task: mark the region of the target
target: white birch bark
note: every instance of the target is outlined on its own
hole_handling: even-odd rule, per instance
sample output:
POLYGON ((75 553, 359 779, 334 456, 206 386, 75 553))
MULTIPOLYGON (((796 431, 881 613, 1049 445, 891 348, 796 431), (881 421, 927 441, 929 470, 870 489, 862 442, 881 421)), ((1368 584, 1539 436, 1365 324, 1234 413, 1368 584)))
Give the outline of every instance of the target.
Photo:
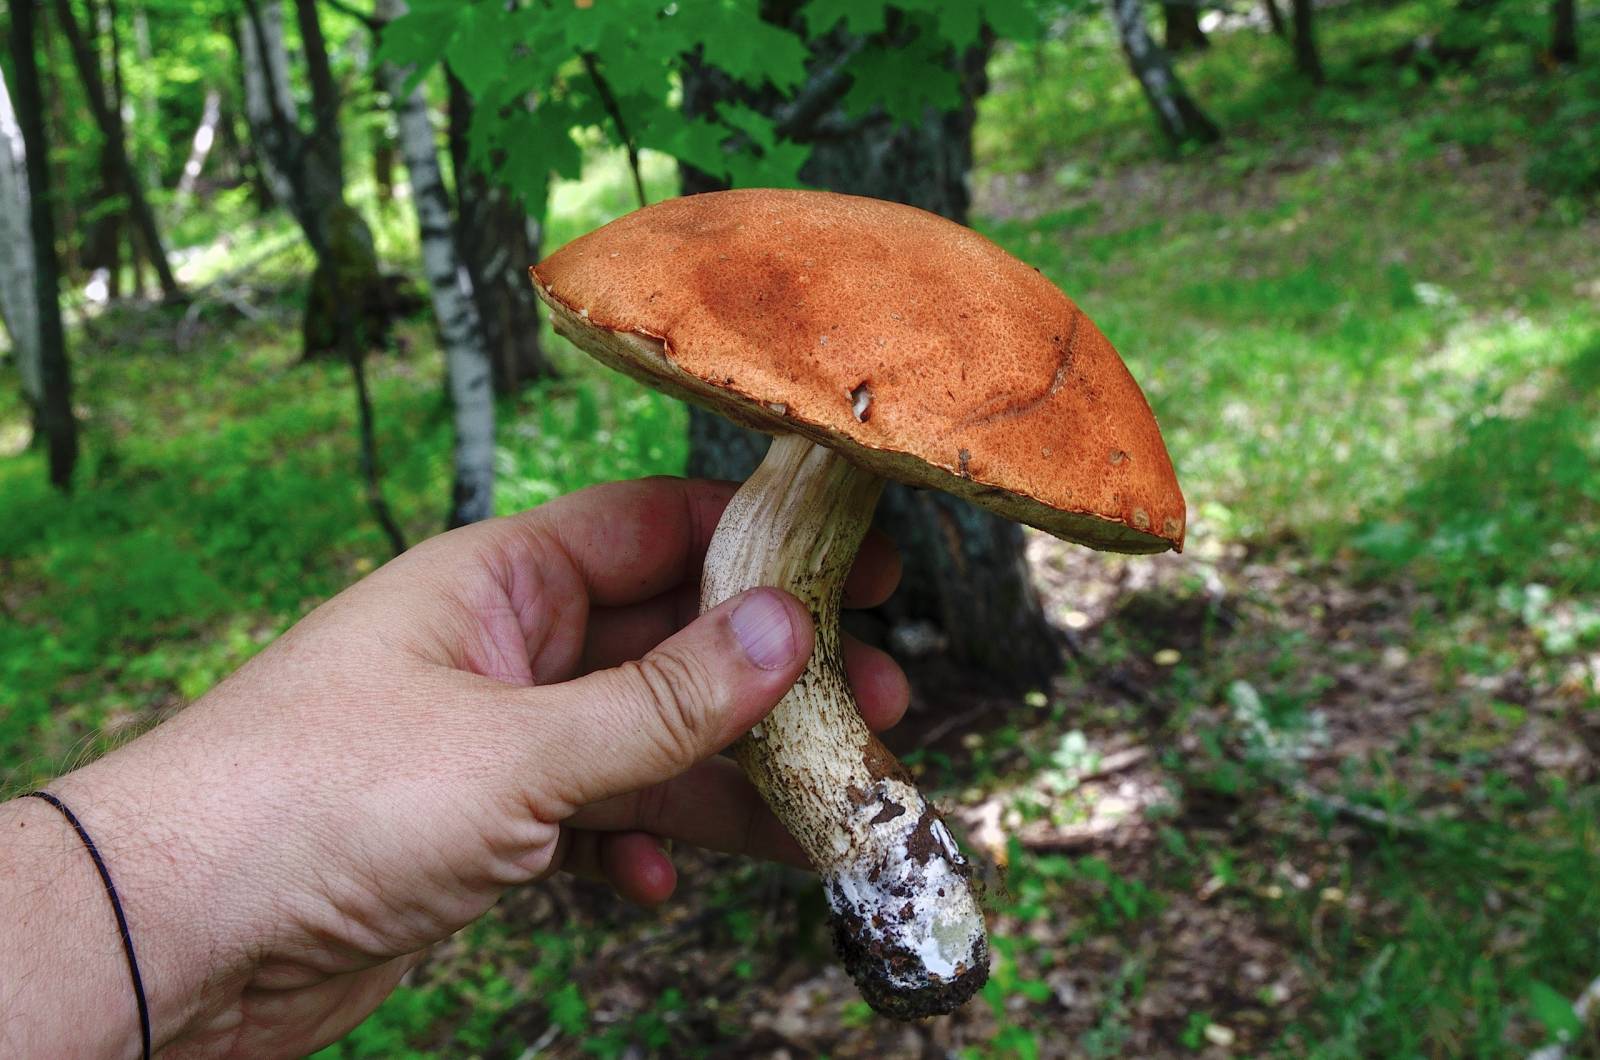
POLYGON ((286 205, 294 202, 292 187, 286 175, 277 167, 271 150, 261 149, 275 139, 271 98, 275 95, 284 115, 292 125, 297 117, 297 109, 290 88, 288 61, 283 35, 283 10, 279 0, 265 0, 261 7, 264 43, 268 61, 265 67, 261 61, 262 48, 258 44, 252 20, 247 14, 240 14, 237 25, 241 66, 243 74, 246 116, 257 146, 258 164, 275 201, 286 205))
POLYGON ((201 121, 192 139, 190 151, 177 186, 173 213, 178 214, 194 194, 196 185, 215 140, 220 117, 220 93, 214 88, 209 88, 205 96, 201 121))
POLYGON ((6 326, 17 361, 23 392, 30 405, 37 408, 43 400, 32 234, 30 224, 30 205, 25 146, 4 79, 0 76, 0 318, 6 326))
MULTIPOLYGON (((418 222, 423 261, 445 354, 456 429, 455 493, 451 522, 456 526, 488 518, 493 514, 494 442, 494 405, 490 363, 474 301, 470 277, 459 252, 438 157, 438 148, 421 87, 404 92, 407 71, 387 63, 380 72, 397 119, 399 138, 418 222)), ((376 16, 383 23, 404 14, 405 0, 378 0, 376 16)))
POLYGON ((1208 142, 1218 138, 1217 128, 1189 96, 1173 70, 1166 52, 1150 37, 1142 0, 1107 0, 1107 6, 1129 64, 1164 132, 1175 145, 1192 141, 1208 142))

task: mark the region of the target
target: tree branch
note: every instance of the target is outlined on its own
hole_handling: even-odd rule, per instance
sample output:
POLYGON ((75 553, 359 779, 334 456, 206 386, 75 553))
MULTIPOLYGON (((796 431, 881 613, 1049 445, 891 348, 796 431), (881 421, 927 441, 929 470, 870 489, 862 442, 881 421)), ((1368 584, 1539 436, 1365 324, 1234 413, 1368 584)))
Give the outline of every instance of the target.
POLYGON ((642 180, 637 146, 626 125, 619 105, 608 83, 599 70, 594 54, 590 52, 581 52, 580 56, 585 69, 592 81, 626 151, 639 205, 643 207, 648 203, 642 180))
POLYGON ((776 126, 777 135, 787 139, 801 139, 814 130, 816 123, 841 100, 854 79, 847 71, 848 64, 862 51, 866 38, 853 37, 834 61, 816 77, 810 80, 792 102, 780 112, 776 126))
POLYGON ((374 15, 365 13, 356 8, 345 0, 320 0, 325 6, 358 22, 373 34, 378 34, 386 24, 385 20, 381 19, 374 15))

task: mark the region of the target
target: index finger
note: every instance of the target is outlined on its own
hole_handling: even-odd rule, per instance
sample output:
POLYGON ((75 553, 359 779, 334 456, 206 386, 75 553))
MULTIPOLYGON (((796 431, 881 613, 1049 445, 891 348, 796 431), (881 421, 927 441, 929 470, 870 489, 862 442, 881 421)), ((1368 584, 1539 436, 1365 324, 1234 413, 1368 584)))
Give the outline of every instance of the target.
POLYGON ((720 516, 739 485, 731 482, 658 477, 589 487, 510 519, 512 527, 535 538, 538 545, 555 546, 565 555, 582 581, 593 604, 607 608, 645 600, 687 582, 698 582, 701 565, 720 516))
MULTIPOLYGON (((592 486, 506 520, 510 528, 528 538, 531 548, 554 547, 562 553, 581 580, 593 606, 618 607, 645 601, 683 586, 698 586, 707 549, 724 509, 740 485, 732 482, 660 477, 592 486)), ((876 529, 868 532, 843 590, 847 606, 870 607, 883 603, 898 585, 901 571, 899 556, 892 542, 876 529)))

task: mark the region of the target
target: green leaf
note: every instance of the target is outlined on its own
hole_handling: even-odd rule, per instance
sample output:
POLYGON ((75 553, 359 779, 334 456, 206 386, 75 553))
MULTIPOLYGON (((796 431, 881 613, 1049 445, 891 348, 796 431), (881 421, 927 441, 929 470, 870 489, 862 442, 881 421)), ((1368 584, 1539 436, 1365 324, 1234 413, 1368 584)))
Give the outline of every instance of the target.
POLYGON ((1016 984, 1017 991, 1032 1001, 1040 1003, 1047 1001, 1053 996, 1053 992, 1049 984, 1038 980, 1019 979, 1016 984))
POLYGON ((407 13, 384 26, 375 58, 379 62, 387 62, 402 66, 413 66, 412 78, 419 79, 441 61, 459 26, 470 10, 468 6, 434 0, 413 3, 407 13))
POLYGON ((810 146, 789 141, 780 141, 773 149, 758 156, 745 152, 731 152, 726 154, 727 178, 730 184, 737 187, 803 187, 798 172, 811 155, 810 146))
POLYGON ((841 102, 848 114, 860 116, 880 104, 897 122, 908 123, 921 121, 928 106, 951 111, 962 104, 959 79, 948 66, 942 53, 927 48, 927 34, 923 33, 909 46, 894 48, 874 46, 864 50, 849 65, 854 81, 841 102))
POLYGON ((831 32, 842 20, 848 33, 864 36, 881 32, 886 28, 886 3, 869 0, 812 0, 801 12, 809 36, 815 39, 831 32))
POLYGON ((725 127, 703 119, 686 120, 664 128, 655 127, 641 134, 641 142, 673 156, 682 162, 702 170, 720 179, 727 179, 729 156, 723 146, 729 132, 725 127))
POLYGON ((792 90, 805 80, 805 64, 810 51, 795 33, 763 21, 753 0, 695 0, 705 6, 695 8, 694 17, 703 21, 701 26, 704 61, 737 80, 753 85, 769 83, 782 90, 792 90))
POLYGON ((983 6, 983 20, 996 35, 1002 38, 1021 41, 1038 39, 1043 28, 1040 6, 1027 0, 986 0, 983 6))
POLYGON ((983 20, 982 0, 899 0, 897 6, 909 12, 920 12, 932 17, 944 41, 960 48, 968 47, 977 41, 983 20))
POLYGON ((512 30, 505 10, 493 3, 462 6, 465 15, 445 53, 451 69, 470 93, 477 95, 487 87, 505 76, 512 49, 509 45, 512 30))
POLYGON ((548 1003, 551 1022, 573 1037, 580 1037, 588 1028, 588 1007, 576 983, 568 982, 548 996, 548 1003))
POLYGON ((717 109, 717 116, 722 122, 743 133, 759 148, 764 152, 773 150, 776 145, 776 128, 773 119, 742 103, 724 104, 717 109))
POLYGON ((1540 981, 1534 981, 1530 986, 1528 993, 1529 1002, 1534 1015, 1552 1037, 1561 1042, 1570 1041, 1583 1032, 1583 1025, 1569 1000, 1550 986, 1540 981))

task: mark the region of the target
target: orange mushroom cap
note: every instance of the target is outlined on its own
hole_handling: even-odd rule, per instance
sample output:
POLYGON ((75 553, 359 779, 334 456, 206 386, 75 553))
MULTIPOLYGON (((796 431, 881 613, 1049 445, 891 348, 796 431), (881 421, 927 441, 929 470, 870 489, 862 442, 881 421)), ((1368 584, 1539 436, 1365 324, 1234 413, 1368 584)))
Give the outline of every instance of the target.
POLYGON ((798 432, 891 479, 946 491, 1059 537, 1112 551, 1143 553, 1183 547, 1185 503, 1153 412, 1116 351, 1087 315, 1039 273, 977 233, 931 213, 886 201, 814 191, 747 189, 678 198, 640 209, 568 244, 531 270, 540 296, 551 306, 556 330, 598 358, 657 387, 767 433, 798 432))

